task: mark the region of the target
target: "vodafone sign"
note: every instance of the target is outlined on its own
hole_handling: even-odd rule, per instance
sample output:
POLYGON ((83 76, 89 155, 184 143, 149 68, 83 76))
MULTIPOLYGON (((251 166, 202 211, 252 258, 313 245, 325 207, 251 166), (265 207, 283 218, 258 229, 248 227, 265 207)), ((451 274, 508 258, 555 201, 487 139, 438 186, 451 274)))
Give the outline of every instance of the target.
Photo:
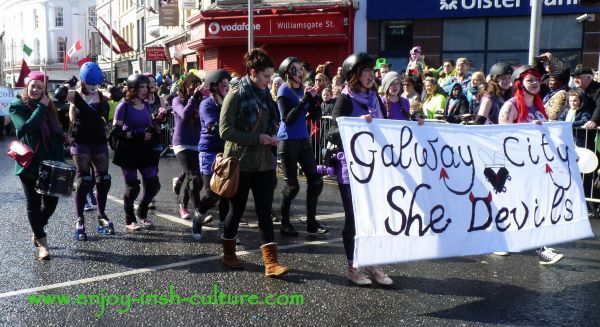
MULTIPOLYGON (((253 27, 255 36, 272 36, 283 35, 287 36, 296 35, 346 34, 348 26, 348 19, 343 13, 325 13, 321 14, 293 15, 263 16, 255 16, 253 27)), ((246 37, 250 27, 245 17, 220 17, 205 21, 206 34, 206 38, 241 37, 246 37)))

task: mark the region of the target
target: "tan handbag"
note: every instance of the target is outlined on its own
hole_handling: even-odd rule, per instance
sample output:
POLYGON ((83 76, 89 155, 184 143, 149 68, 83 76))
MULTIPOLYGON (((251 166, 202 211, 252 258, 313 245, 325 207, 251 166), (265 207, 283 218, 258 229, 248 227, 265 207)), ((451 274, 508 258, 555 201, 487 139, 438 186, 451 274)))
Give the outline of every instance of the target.
MULTIPOLYGON (((231 198, 236 195, 239 186, 240 164, 238 157, 232 156, 224 159, 224 153, 218 153, 214 161, 212 167, 213 173, 210 182, 210 187, 213 192, 225 198, 231 198)), ((257 121, 252 130, 253 134, 258 128, 262 114, 262 110, 260 110, 258 116, 257 121)))
POLYGON ((235 157, 224 158, 222 153, 218 153, 214 161, 212 167, 213 173, 210 182, 210 187, 213 192, 225 198, 231 198, 237 193, 239 182, 240 166, 239 159, 235 157))

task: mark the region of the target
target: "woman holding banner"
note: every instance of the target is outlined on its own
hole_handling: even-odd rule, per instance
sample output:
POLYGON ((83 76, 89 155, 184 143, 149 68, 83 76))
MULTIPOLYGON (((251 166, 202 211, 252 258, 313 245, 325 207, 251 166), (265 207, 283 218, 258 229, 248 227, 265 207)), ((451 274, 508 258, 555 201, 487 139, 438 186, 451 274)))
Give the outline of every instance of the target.
POLYGON ((48 97, 46 85, 47 77, 43 72, 33 71, 26 77, 22 98, 12 102, 9 107, 10 117, 15 126, 17 138, 31 149, 34 153, 33 159, 27 168, 15 162, 15 173, 20 178, 26 198, 28 219, 33 232, 32 241, 34 245, 38 250, 37 260, 49 260, 49 255, 47 237, 44 229, 55 210, 59 199, 54 196, 40 194, 36 192, 36 182, 40 165, 43 160, 63 161, 63 142, 67 136, 63 131, 53 104, 48 97))
MULTIPOLYGON (((499 117, 499 124, 530 123, 540 124, 547 121, 547 116, 542 99, 539 93, 541 89, 540 80, 541 76, 537 70, 533 66, 525 65, 514 70, 512 77, 514 92, 514 97, 505 102, 500 110, 499 117)), ((543 246, 535 251, 540 258, 539 263, 543 265, 551 265, 561 260, 564 256, 563 254, 555 253, 554 249, 543 246)))
POLYGON ((336 119, 343 116, 360 117, 369 122, 374 118, 386 118, 384 105, 378 95, 375 83, 374 69, 375 63, 370 54, 364 53, 353 54, 346 58, 342 66, 342 75, 349 82, 338 97, 332 114, 333 123, 329 133, 329 140, 336 145, 340 151, 337 156, 339 160, 336 171, 338 186, 342 200, 345 214, 345 224, 342 232, 344 248, 347 259, 347 278, 353 283, 360 286, 373 284, 371 278, 381 285, 390 285, 394 282, 378 267, 366 267, 366 274, 358 268, 353 267, 355 224, 348 170, 344 159, 341 139, 336 119))

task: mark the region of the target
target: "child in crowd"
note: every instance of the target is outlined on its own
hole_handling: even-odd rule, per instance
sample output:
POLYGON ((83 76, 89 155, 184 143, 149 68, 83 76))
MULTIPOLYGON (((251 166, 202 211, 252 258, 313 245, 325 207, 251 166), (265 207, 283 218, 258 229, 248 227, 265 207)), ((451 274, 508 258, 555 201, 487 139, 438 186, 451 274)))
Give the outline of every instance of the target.
POLYGON ((332 112, 333 108, 335 104, 335 99, 333 98, 333 94, 331 89, 329 88, 324 88, 321 95, 323 100, 321 104, 322 115, 325 116, 330 116, 332 112))
MULTIPOLYGON (((586 110, 582 110, 584 95, 581 91, 577 90, 573 90, 568 93, 568 99, 569 109, 563 111, 557 120, 562 121, 572 122, 574 127, 579 127, 581 126, 591 119, 591 114, 586 110)), ((586 133, 581 131, 578 132, 580 133, 576 133, 575 142, 577 146, 584 147, 585 143, 586 133)))

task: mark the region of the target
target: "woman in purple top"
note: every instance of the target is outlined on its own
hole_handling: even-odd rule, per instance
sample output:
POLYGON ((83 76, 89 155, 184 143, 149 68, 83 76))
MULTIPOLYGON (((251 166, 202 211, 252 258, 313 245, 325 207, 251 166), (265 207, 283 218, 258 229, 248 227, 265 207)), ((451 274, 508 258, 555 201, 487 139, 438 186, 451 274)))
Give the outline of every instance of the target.
POLYGON ((410 107, 408 99, 405 98, 400 95, 402 91, 402 83, 398 74, 398 73, 392 71, 387 73, 382 80, 382 86, 385 94, 382 98, 383 103, 388 119, 401 120, 410 120, 410 107))
MULTIPOLYGON (((184 199, 184 206, 187 202, 186 199, 190 199, 194 208, 194 221, 198 220, 200 215, 198 210, 200 201, 200 191, 203 185, 199 170, 197 145, 199 140, 200 131, 199 114, 199 108, 205 88, 202 84, 200 78, 193 74, 188 74, 178 89, 178 96, 174 98, 172 106, 175 122, 175 126, 172 143, 173 149, 182 168, 185 174, 182 191, 184 199)), ((185 218, 183 210, 187 211, 185 206, 180 209, 181 218, 185 218)), ((199 240, 202 234, 201 233, 192 233, 194 237, 199 240)))
MULTIPOLYGON (((374 118, 385 119, 385 108, 376 90, 374 72, 375 63, 372 57, 366 53, 352 54, 345 60, 342 66, 344 78, 349 82, 337 99, 332 115, 333 119, 332 127, 329 132, 329 139, 343 152, 342 143, 336 119, 341 116, 360 117, 369 122, 374 118)), ((390 285, 394 282, 380 268, 374 267, 365 268, 369 276, 353 266, 355 223, 348 171, 345 160, 340 152, 337 157, 341 159, 336 172, 338 178, 338 185, 345 213, 345 222, 342 234, 344 247, 347 259, 347 278, 356 285, 368 285, 372 283, 371 278, 375 279, 378 284, 390 285)))
POLYGON ((213 206, 218 202, 218 208, 220 221, 218 230, 222 231, 225 219, 229 211, 229 200, 221 197, 210 189, 210 180, 213 173, 212 166, 217 154, 223 152, 225 143, 221 138, 219 134, 219 128, 220 116, 223 100, 229 91, 229 82, 231 78, 230 74, 221 68, 211 72, 206 76, 205 83, 210 89, 211 95, 202 101, 200 105, 200 122, 201 126, 200 135, 200 139, 198 144, 200 171, 204 185, 204 194, 201 198, 199 208, 201 214, 205 214, 207 210, 213 206))
POLYGON ((121 167, 126 186, 123 198, 126 223, 128 231, 136 231, 141 229, 136 220, 136 214, 146 228, 153 228, 153 223, 147 216, 149 203, 160 190, 160 184, 158 176, 158 161, 159 157, 154 148, 158 140, 158 134, 153 123, 162 120, 166 111, 162 110, 156 115, 152 115, 150 107, 146 101, 149 93, 149 79, 141 74, 133 74, 127 78, 127 92, 123 101, 119 103, 115 112, 112 134, 120 138, 114 155, 113 163, 121 167), (135 214, 133 204, 140 192, 140 181, 137 177, 138 169, 142 175, 144 192, 135 214))

